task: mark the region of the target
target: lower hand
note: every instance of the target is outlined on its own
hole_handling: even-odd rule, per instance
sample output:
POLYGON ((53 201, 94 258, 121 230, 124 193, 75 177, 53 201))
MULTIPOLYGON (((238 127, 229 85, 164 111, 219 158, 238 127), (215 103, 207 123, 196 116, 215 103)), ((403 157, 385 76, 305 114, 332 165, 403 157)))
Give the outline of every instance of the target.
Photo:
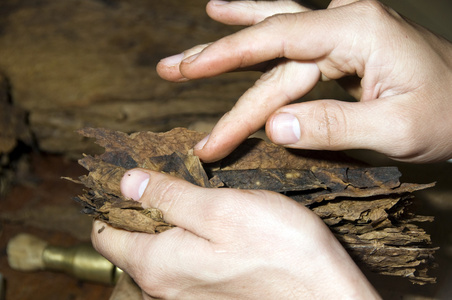
POLYGON ((144 207, 156 207, 162 211, 166 221, 178 226, 162 233, 154 235, 125 231, 113 228, 99 221, 94 222, 92 240, 95 248, 109 260, 129 274, 142 289, 144 295, 167 299, 335 299, 340 298, 355 299, 374 299, 378 296, 361 272, 323 222, 313 212, 289 198, 276 193, 256 190, 251 191, 228 189, 208 189, 195 186, 185 181, 159 173, 139 169, 128 171, 121 184, 124 196, 140 201, 144 207), (150 180, 142 196, 138 191, 141 184, 146 179, 150 180))

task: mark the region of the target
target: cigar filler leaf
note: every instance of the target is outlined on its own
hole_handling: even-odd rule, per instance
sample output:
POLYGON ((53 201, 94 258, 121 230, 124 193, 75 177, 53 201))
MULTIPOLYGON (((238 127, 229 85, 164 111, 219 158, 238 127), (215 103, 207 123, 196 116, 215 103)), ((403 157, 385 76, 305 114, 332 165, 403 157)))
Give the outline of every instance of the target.
POLYGON ((86 188, 85 193, 75 198, 83 207, 83 212, 121 229, 155 234, 175 227, 165 222, 163 214, 157 208, 145 209, 138 203, 121 195, 119 187, 120 180, 127 170, 138 167, 166 173, 206 188, 262 189, 282 193, 308 207, 323 220, 359 265, 380 274, 405 277, 417 284, 433 283, 436 279, 428 275, 428 271, 434 264, 434 254, 437 248, 431 247, 431 237, 414 222, 433 221, 432 217, 417 215, 410 210, 414 191, 431 187, 435 184, 400 183, 401 172, 395 167, 369 167, 338 152, 290 150, 258 139, 248 139, 229 156, 214 164, 202 164, 191 150, 206 134, 181 128, 177 128, 165 133, 141 132, 130 134, 99 128, 86 128, 79 131, 83 136, 92 138, 106 150, 103 154, 95 156, 85 155, 79 162, 90 173, 72 181, 82 183, 86 188))

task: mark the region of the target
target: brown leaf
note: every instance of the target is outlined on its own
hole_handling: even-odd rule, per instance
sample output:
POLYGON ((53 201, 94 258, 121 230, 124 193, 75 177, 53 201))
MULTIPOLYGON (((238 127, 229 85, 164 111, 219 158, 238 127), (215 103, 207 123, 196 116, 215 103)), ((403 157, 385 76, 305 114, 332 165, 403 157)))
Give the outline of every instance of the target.
POLYGON ((171 229, 173 225, 166 223, 160 211, 156 209, 143 209, 139 203, 123 197, 119 189, 119 183, 126 170, 139 167, 166 173, 203 187, 213 188, 264 189, 283 193, 310 208, 324 221, 356 261, 362 266, 379 273, 406 277, 419 284, 435 281, 426 272, 432 264, 435 248, 429 248, 430 236, 412 222, 431 221, 430 217, 417 216, 408 210, 412 200, 412 192, 430 187, 434 184, 421 184, 403 183, 399 181, 401 174, 396 167, 370 168, 337 152, 291 150, 256 139, 248 139, 230 155, 217 163, 203 165, 190 149, 206 134, 179 128, 164 133, 141 132, 128 135, 124 133, 101 129, 86 128, 80 131, 82 135, 95 138, 97 143, 105 148, 105 153, 95 157, 85 156, 80 162, 90 173, 79 180, 89 189, 76 199, 84 206, 85 213, 125 230, 156 233, 171 229))

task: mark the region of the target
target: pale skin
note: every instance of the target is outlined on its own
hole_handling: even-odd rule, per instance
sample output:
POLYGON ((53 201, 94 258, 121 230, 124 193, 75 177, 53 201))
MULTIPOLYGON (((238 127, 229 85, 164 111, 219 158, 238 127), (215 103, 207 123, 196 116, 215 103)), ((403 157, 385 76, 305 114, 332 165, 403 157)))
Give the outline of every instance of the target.
POLYGON ((92 241, 97 250, 119 267, 131 275, 142 289, 144 298, 152 297, 167 299, 337 299, 339 295, 346 299, 378 299, 378 295, 346 252, 326 226, 312 211, 280 194, 260 190, 248 191, 228 189, 210 189, 202 188, 164 174, 136 168, 126 173, 121 183, 121 190, 125 196, 141 202, 144 207, 157 207, 163 212, 166 221, 179 226, 156 235, 119 230, 95 220, 92 233, 92 241), (149 183, 142 196, 138 192, 140 183, 149 178, 149 183))
MULTIPOLYGON (((445 160, 452 157, 452 47, 449 42, 412 23, 375 1, 332 1, 327 10, 311 11, 291 1, 264 2, 242 1, 227 3, 212 0, 207 6, 207 12, 214 19, 227 24, 250 25, 246 29, 208 45, 199 45, 180 54, 163 60, 157 66, 158 73, 167 80, 183 81, 215 76, 225 72, 246 69, 266 70, 261 79, 240 98, 234 108, 219 121, 208 138, 197 145, 194 152, 204 161, 209 162, 223 158, 252 133, 266 125, 267 134, 273 142, 292 148, 337 150, 363 148, 377 151, 397 160, 420 163, 445 160), (321 79, 340 80, 351 94, 361 101, 353 103, 325 99, 297 104, 289 104, 306 93, 321 79)), ((112 228, 98 220, 94 224, 92 239, 97 250, 133 277, 143 290, 143 297, 175 299, 379 299, 377 293, 322 221, 311 211, 282 195, 265 191, 249 191, 226 189, 204 189, 160 173, 138 169, 129 171, 124 177, 120 187, 124 196, 141 202, 144 207, 155 207, 161 209, 166 220, 178 227, 157 235, 128 232, 112 228)))

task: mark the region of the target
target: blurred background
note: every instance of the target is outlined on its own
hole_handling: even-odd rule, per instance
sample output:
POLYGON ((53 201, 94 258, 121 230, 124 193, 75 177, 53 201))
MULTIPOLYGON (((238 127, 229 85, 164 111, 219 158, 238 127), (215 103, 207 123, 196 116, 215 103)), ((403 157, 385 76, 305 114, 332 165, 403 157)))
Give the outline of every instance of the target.
MULTIPOLYGON (((178 53, 197 44, 210 42, 240 29, 220 24, 209 19, 205 12, 206 0, 127 1, 111 0, 0 0, 0 274, 0 288, 6 287, 6 299, 109 299, 115 286, 89 282, 58 272, 45 271, 23 272, 12 269, 7 262, 6 245, 11 238, 22 232, 30 233, 52 244, 63 246, 72 246, 89 241, 91 219, 79 213, 80 207, 71 199, 81 192, 81 187, 60 177, 76 178, 86 173, 75 161, 84 153, 92 154, 100 151, 92 141, 81 137, 74 131, 84 127, 104 127, 126 132, 145 131, 164 131, 180 126, 207 131, 221 115, 230 109, 238 98, 261 75, 256 73, 232 73, 209 79, 184 83, 169 83, 159 78, 154 68, 161 58, 178 53)), ((439 281, 436 285, 414 286, 406 280, 368 274, 371 280, 386 299, 452 299, 451 277, 452 235, 450 231, 452 215, 452 164, 444 163, 424 165, 412 165, 393 162, 382 156, 368 151, 350 151, 349 154, 376 166, 397 165, 403 171, 403 181, 421 183, 437 181, 437 187, 416 194, 416 205, 420 214, 436 216, 435 222, 423 226, 431 233, 435 246, 440 246, 437 257, 438 268, 433 270, 439 281)), ((452 41, 452 2, 445 0, 382 0, 398 12, 452 41)), ((302 100, 309 100, 323 98, 352 99, 333 82, 321 83, 302 100)), ((325 8, 330 1, 311 0, 299 2, 318 9, 325 8)))

